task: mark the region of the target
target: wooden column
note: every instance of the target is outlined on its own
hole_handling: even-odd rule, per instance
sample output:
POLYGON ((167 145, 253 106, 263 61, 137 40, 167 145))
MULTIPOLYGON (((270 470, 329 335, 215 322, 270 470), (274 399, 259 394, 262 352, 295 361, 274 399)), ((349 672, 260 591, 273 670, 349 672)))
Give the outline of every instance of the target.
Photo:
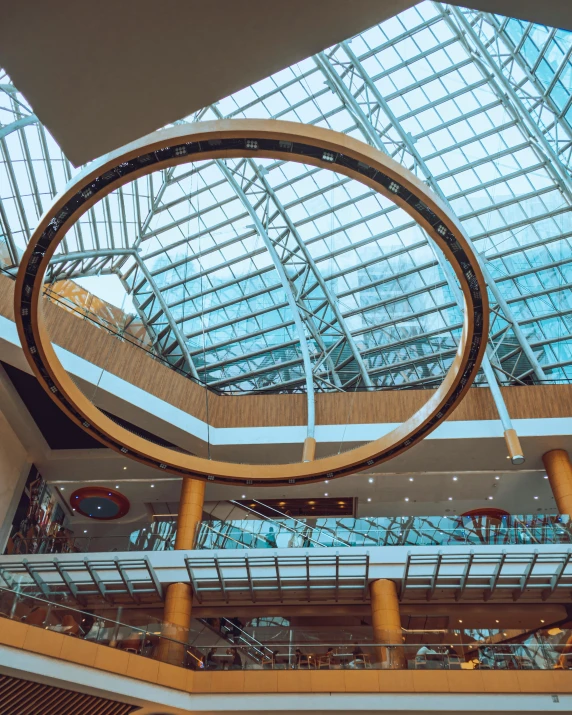
MULTIPOLYGON (((192 599, 193 595, 190 583, 171 583, 166 590, 163 623, 163 634, 166 638, 161 644, 159 651, 159 660, 176 665, 182 665, 185 660, 186 647, 182 644, 187 643, 192 614, 192 599)), ((191 479, 185 477, 182 484, 175 546, 175 550, 187 550, 192 549, 194 545, 198 526, 202 519, 205 486, 205 482, 191 479)))
POLYGON ((545 453, 542 458, 559 513, 568 515, 572 515, 572 466, 568 452, 562 449, 556 449, 545 453))
MULTIPOLYGON (((370 584, 373 634, 375 644, 383 644, 402 645, 403 641, 396 585, 392 580, 380 579, 370 584)), ((376 651, 376 661, 380 663, 382 668, 393 669, 401 669, 406 667, 404 652, 403 648, 387 648, 380 646, 376 651)))

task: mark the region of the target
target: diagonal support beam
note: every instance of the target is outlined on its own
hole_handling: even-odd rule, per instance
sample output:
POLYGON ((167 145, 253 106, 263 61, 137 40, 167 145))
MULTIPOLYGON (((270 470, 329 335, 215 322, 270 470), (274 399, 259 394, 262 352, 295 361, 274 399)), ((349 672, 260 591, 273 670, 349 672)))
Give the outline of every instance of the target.
MULTIPOLYGON (((444 202, 449 206, 448 200, 413 143, 410 134, 404 130, 391 108, 351 48, 348 42, 342 42, 341 46, 362 81, 392 124, 395 130, 418 166, 427 183, 444 202)), ((541 381, 547 379, 545 374, 525 335, 514 316, 508 304, 500 292, 482 256, 477 253, 486 282, 494 297, 501 308, 508 322, 512 325, 514 333, 524 353, 532 366, 537 379, 541 381)), ((339 76, 331 68, 327 73, 327 78, 341 95, 342 101, 347 101, 351 112, 356 119, 366 138, 374 141, 374 146, 387 153, 386 149, 369 119, 339 76)), ((323 54, 318 55, 316 61, 322 70, 329 64, 323 54)))
POLYGON ((313 372, 308 343, 300 311, 297 304, 292 286, 274 245, 257 213, 233 174, 223 160, 217 160, 218 166, 251 218, 271 257, 285 293, 294 321, 298 335, 303 362, 307 395, 307 437, 313 438, 315 431, 315 398, 313 372))

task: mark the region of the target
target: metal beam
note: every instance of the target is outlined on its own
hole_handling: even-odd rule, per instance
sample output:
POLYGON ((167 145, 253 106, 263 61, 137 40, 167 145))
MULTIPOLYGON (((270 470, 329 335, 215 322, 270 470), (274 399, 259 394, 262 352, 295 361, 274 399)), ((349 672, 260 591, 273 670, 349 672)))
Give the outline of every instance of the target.
POLYGON ((139 254, 135 251, 134 257, 138 267, 145 278, 161 308, 183 357, 184 362, 193 378, 200 380, 198 373, 189 352, 184 336, 180 331, 156 282, 139 254))
POLYGON ((0 139, 3 139, 11 133, 19 130, 29 125, 34 124, 39 122, 38 118, 33 114, 21 118, 11 123, 4 126, 0 127, 0 139))
MULTIPOLYGON (((366 87, 390 121, 395 130, 422 173, 427 183, 444 202, 449 206, 448 200, 414 144, 409 133, 405 131, 383 96, 351 48, 348 42, 344 41, 341 46, 366 87)), ((515 336, 527 358, 533 367, 536 376, 540 381, 545 380, 546 376, 527 339, 490 273, 486 264, 486 260, 476 252, 487 284, 508 322, 512 325, 515 336)), ((337 74, 333 72, 338 77, 336 89, 343 93, 342 100, 349 94, 354 101, 349 100, 355 117, 360 119, 360 128, 363 123, 371 125, 364 133, 368 139, 378 134, 369 119, 337 74)), ((379 136, 373 145, 386 153, 388 152, 379 136)), ((323 68, 325 62, 323 53, 318 65, 323 68)), ((333 80, 330 72, 327 79, 333 80)), ((450 283, 449 271, 447 272, 448 279, 450 283)))
POLYGON ((304 369, 307 395, 307 410, 308 414, 307 437, 314 437, 315 429, 315 401, 313 371, 309 349, 300 310, 297 304, 293 289, 284 267, 279 257, 274 243, 269 236, 264 225, 234 175, 223 160, 217 160, 217 165, 226 178, 236 195, 247 211, 251 218, 258 233, 262 239, 274 264, 286 295, 298 334, 304 369))

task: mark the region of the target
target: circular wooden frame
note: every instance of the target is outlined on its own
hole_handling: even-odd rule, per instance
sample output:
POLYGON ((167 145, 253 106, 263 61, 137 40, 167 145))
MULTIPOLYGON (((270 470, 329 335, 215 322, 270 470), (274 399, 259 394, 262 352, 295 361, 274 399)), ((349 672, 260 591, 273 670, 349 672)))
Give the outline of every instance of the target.
POLYGON ((126 496, 114 490, 103 487, 93 486, 91 487, 83 487, 73 492, 70 497, 70 506, 79 514, 97 521, 108 521, 120 519, 128 513, 130 508, 130 503, 126 496), (83 510, 80 506, 82 500, 88 498, 101 498, 112 502, 117 505, 118 511, 114 516, 108 517, 94 517, 83 510))
POLYGON ((313 126, 272 120, 236 119, 181 125, 154 133, 97 160, 75 177, 43 216, 23 256, 17 279, 15 297, 15 315, 23 350, 36 376, 51 397, 71 419, 106 446, 140 462, 177 475, 232 484, 254 484, 273 485, 303 483, 345 476, 374 466, 400 454, 421 440, 452 413, 476 375, 485 350, 488 331, 488 304, 486 288, 476 255, 457 220, 433 192, 402 166, 374 148, 343 134, 313 126), (361 182, 393 201, 415 219, 438 245, 455 270, 465 299, 464 325, 457 353, 445 378, 423 407, 404 423, 382 438, 349 451, 310 462, 264 465, 252 465, 221 462, 184 454, 152 443, 119 426, 93 405, 68 376, 57 357, 41 318, 41 297, 44 275, 53 254, 65 234, 81 215, 110 192, 131 181, 157 170, 195 161, 245 157, 260 157, 294 161, 332 170, 361 182))

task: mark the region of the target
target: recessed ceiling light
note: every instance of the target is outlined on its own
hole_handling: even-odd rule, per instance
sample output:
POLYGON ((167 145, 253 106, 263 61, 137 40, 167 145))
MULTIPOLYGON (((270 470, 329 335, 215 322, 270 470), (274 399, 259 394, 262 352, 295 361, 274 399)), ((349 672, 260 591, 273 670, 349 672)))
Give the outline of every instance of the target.
POLYGON ((96 507, 99 509, 101 509, 101 506, 96 507))
POLYGON ((407 503, 409 500, 409 498, 406 497, 405 500, 407 503))
POLYGON ((414 478, 410 477, 409 480, 411 482, 415 481, 414 480, 414 478))
POLYGON ((370 502, 373 500, 371 498, 367 498, 367 501, 370 502))
POLYGON ((541 624, 542 623, 545 623, 545 620, 544 619, 540 619, 541 624))
POLYGON ((373 483, 374 481, 374 479, 373 478, 369 478, 368 481, 369 483, 373 483))
POLYGON ((141 530, 146 531, 146 528, 145 527, 141 530))
POLYGON ((496 623, 500 623, 499 622, 498 618, 497 620, 495 620, 496 623))
POLYGON ((87 529, 86 531, 85 529, 83 533, 87 533, 87 529))
POLYGON ((149 485, 152 487, 150 488, 154 488, 155 485, 153 484, 149 485))
POLYGON ((500 480, 500 476, 495 476, 495 480, 500 480))
POLYGON ((119 489, 119 485, 115 485, 115 488, 118 489, 119 489))
POLYGON ((458 479, 457 475, 456 477, 455 475, 452 479, 454 480, 452 481, 457 481, 458 479))
POLYGON ((548 479, 548 475, 544 475, 543 479, 544 477, 544 479, 548 479))
POLYGON ((489 495, 488 500, 493 500, 493 498, 494 497, 490 496, 489 495))
POLYGON ((122 468, 125 470, 128 468, 125 466, 122 468))
POLYGON ((64 491, 64 487, 60 487, 60 491, 64 491))
POLYGON ((324 493, 324 496, 327 497, 328 495, 328 493, 324 493))
POLYGON ((247 496, 243 494, 241 497, 243 499, 247 498, 245 497, 247 496))
POLYGON ((459 619, 458 623, 459 621, 459 623, 463 623, 463 621, 459 619))
POLYGON ((329 480, 325 480, 325 483, 328 484, 329 482, 329 480))
POLYGON ((534 499, 537 500, 538 500, 539 497, 538 496, 534 496, 534 499))
POLYGON ((449 497, 448 500, 450 501, 454 498, 451 497, 449 497))

